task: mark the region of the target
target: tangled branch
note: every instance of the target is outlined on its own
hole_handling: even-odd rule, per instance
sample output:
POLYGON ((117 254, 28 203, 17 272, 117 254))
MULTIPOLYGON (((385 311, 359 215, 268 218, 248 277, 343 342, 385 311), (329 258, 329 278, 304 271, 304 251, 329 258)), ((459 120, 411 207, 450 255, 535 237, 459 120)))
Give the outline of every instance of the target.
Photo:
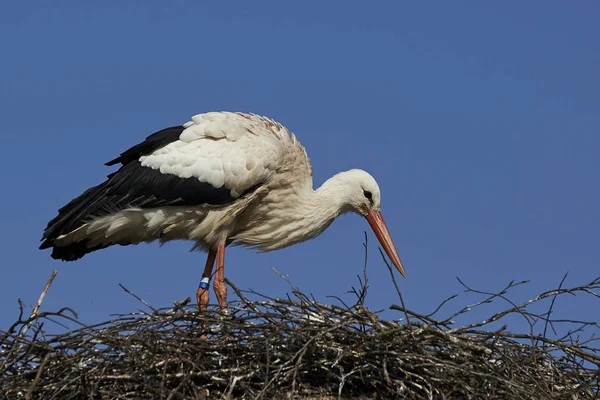
POLYGON ((592 399, 600 397, 600 358, 597 338, 598 322, 552 319, 552 307, 560 296, 584 295, 599 299, 600 279, 572 288, 557 287, 518 305, 510 300, 510 290, 525 283, 511 283, 498 293, 476 290, 463 283, 465 290, 482 298, 479 302, 460 309, 444 318, 435 317, 450 299, 443 302, 432 314, 420 314, 401 305, 392 305, 390 309, 398 311, 398 319, 385 319, 364 306, 368 283, 366 274, 359 278, 360 287, 351 291, 356 302, 349 305, 340 299, 333 304, 322 303, 294 288, 287 299, 277 299, 252 291, 245 291, 228 282, 239 298, 229 305, 230 314, 223 316, 213 308, 199 314, 187 299, 171 307, 120 315, 106 322, 85 326, 59 334, 49 334, 45 327, 48 323, 78 322, 73 312, 67 308, 54 312, 36 312, 29 318, 20 317, 7 331, 0 331, 0 398, 51 398, 72 399, 95 398, 245 398, 260 399, 283 398, 370 398, 427 399, 437 398, 570 399, 592 399), (451 319, 481 305, 501 300, 509 302, 510 307, 483 320, 454 328, 451 319), (505 327, 486 331, 487 326, 514 314, 522 315, 531 325, 543 321, 543 332, 511 332, 505 327), (531 311, 532 305, 550 302, 548 311, 541 314, 531 311), (569 327, 562 336, 557 334, 559 323, 569 327), (555 335, 549 338, 547 327, 555 335))

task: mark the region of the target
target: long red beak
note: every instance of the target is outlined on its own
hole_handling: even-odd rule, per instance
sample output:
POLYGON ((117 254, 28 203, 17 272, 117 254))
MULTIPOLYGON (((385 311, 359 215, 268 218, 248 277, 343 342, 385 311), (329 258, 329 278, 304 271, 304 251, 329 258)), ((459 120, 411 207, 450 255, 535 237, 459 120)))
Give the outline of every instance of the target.
POLYGON ((368 214, 366 218, 383 248, 393 264, 398 270, 402 276, 406 278, 406 274, 400 258, 397 251, 382 215, 380 211, 369 210, 368 214))

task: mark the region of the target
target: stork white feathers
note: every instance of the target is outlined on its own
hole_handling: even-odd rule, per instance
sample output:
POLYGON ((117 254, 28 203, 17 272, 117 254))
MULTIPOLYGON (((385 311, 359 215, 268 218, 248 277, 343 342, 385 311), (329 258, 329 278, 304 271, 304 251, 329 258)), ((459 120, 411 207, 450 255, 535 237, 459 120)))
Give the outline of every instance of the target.
POLYGON ((165 129, 148 136, 145 141, 127 150, 106 165, 122 164, 104 183, 89 189, 59 210, 59 215, 50 221, 43 235, 41 249, 52 248, 52 257, 68 261, 76 260, 93 251, 117 244, 126 245, 157 240, 163 242, 180 239, 195 241, 195 248, 205 249, 209 254, 198 293, 199 307, 204 308, 208 302, 208 286, 215 260, 217 265, 214 287, 220 306, 226 308, 226 290, 223 271, 225 246, 233 243, 268 252, 316 237, 341 214, 352 211, 366 217, 393 264, 405 276, 403 267, 380 211, 380 190, 374 178, 365 171, 356 169, 336 174, 317 189, 313 189, 311 165, 304 148, 292 133, 280 124, 268 118, 252 114, 225 112, 211 112, 195 116, 186 124, 165 129))

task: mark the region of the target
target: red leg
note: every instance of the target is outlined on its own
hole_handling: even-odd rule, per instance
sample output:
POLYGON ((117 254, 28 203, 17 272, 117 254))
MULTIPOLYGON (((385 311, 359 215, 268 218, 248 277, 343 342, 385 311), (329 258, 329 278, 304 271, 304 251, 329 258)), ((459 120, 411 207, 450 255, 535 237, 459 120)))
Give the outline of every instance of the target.
POLYGON ((208 304, 209 300, 209 293, 208 289, 213 267, 217 253, 216 251, 211 249, 208 254, 208 255, 204 271, 202 275, 202 279, 198 289, 197 290, 197 301, 199 310, 205 310, 208 304))
POLYGON ((216 267, 216 271, 214 284, 213 284, 215 293, 222 313, 227 313, 227 289, 226 284, 224 280, 224 262, 225 244, 219 244, 217 248, 216 267))

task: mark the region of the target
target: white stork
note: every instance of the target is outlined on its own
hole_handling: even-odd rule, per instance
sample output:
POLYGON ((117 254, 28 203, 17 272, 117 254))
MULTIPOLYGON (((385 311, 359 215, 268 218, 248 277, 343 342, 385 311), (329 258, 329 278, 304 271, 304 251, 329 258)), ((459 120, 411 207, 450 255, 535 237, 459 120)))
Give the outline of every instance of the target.
POLYGON ((99 185, 89 189, 59 210, 58 216, 51 220, 43 234, 41 249, 52 248, 51 257, 67 261, 77 260, 86 254, 115 244, 127 245, 158 240, 162 242, 179 239, 196 241, 194 248, 208 251, 207 261, 197 293, 199 309, 205 309, 209 299, 208 290, 215 259, 217 264, 214 283, 214 290, 221 309, 225 312, 227 290, 224 281, 224 258, 226 246, 233 243, 267 251, 279 249, 316 237, 322 232, 341 214, 352 211, 366 218, 391 261, 404 277, 405 272, 380 210, 380 190, 374 178, 364 170, 354 169, 333 176, 317 189, 313 189, 312 168, 304 148, 292 133, 276 121, 257 115, 231 112, 212 112, 194 116, 190 122, 156 132, 105 165, 121 164, 120 168, 99 185))

